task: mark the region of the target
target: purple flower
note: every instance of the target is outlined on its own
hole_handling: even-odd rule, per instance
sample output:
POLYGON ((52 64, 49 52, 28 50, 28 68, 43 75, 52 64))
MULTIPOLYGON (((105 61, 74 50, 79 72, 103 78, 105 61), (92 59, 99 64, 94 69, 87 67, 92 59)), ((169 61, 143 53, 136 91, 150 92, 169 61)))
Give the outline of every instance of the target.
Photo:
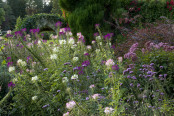
POLYGON ((48 69, 49 68, 45 68, 44 71, 47 71, 48 69))
POLYGON ((160 65, 160 69, 163 69, 165 67, 161 66, 160 65))
POLYGON ((88 56, 89 56, 89 53, 86 53, 83 55, 88 56))
POLYGON ((66 34, 63 32, 59 32, 59 34, 60 36, 66 34))
POLYGON ((131 78, 130 74, 129 76, 128 74, 127 78, 131 78))
POLYGON ((137 104, 139 102, 137 101, 133 101, 134 104, 137 104))
POLYGON ((57 90, 57 92, 60 92, 62 90, 57 90))
POLYGON ((30 33, 34 34, 39 33, 40 29, 30 29, 30 33))
POLYGON ((12 62, 8 62, 7 65, 8 68, 10 66, 14 63, 12 62))
POLYGON ((155 97, 155 95, 152 95, 152 97, 155 97))
POLYGON ((17 36, 22 36, 22 35, 21 31, 16 31, 15 34, 17 36))
POLYGON ((58 26, 61 27, 62 26, 62 22, 60 21, 58 21, 55 25, 57 28, 58 26))
POLYGON ((45 105, 41 108, 45 108, 51 105, 48 104, 46 105, 45 105))
POLYGON ((9 38, 14 36, 10 34, 7 34, 6 37, 9 38))
POLYGON ((82 70, 78 72, 79 75, 83 75, 84 73, 84 71, 82 70))
POLYGON ((138 82, 137 85, 138 89, 140 86, 140 84, 138 82))
POLYGON ((120 86, 124 85, 122 84, 124 83, 120 83, 120 86))
POLYGON ((115 45, 112 45, 111 48, 114 49, 116 48, 115 45))
POLYGON ((44 35, 42 32, 41 36, 43 37, 44 35))
POLYGON ((65 70, 61 73, 66 73, 66 70, 65 70))
POLYGON ((27 32, 25 31, 28 29, 24 28, 20 30, 23 32, 27 32))
POLYGON ((161 91, 160 95, 164 95, 163 91, 162 93, 161 91))
POLYGON ((7 60, 10 60, 11 58, 12 57, 7 57, 7 60))
POLYGON ((168 77, 167 76, 167 74, 164 74, 164 78, 168 77))
POLYGON ((133 87, 133 83, 130 83, 130 86, 133 87))
POLYGON ((134 76, 130 77, 135 80, 138 79, 134 76))
POLYGON ((89 100, 89 97, 86 97, 86 100, 89 100))
POLYGON ((14 87, 16 85, 12 82, 9 82, 8 85, 8 87, 14 87))
POLYGON ((151 63, 150 66, 154 66, 154 63, 151 63))
POLYGON ((85 67, 89 65, 90 65, 90 61, 89 60, 85 60, 87 61, 82 62, 82 66, 85 67))
POLYGON ((131 74, 134 72, 132 71, 128 72, 131 74))
POLYGON ((99 34, 98 32, 96 33, 94 33, 94 35, 95 37, 100 35, 99 34))
POLYGON ((66 63, 63 64, 65 65, 70 65, 70 62, 66 62, 66 63))
POLYGON ((112 68, 112 70, 117 70, 118 72, 119 68, 118 65, 113 65, 112 68))
POLYGON ((105 35, 104 36, 105 41, 106 40, 110 40, 112 38, 113 34, 114 33, 109 33, 105 35))
POLYGON ((95 28, 99 28, 100 24, 95 24, 95 28))

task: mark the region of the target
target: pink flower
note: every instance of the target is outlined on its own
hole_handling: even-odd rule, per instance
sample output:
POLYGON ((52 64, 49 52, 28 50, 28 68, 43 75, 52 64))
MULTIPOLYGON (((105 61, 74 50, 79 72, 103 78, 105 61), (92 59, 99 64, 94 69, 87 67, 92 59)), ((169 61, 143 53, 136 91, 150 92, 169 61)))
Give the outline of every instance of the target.
POLYGON ((71 101, 67 103, 66 104, 66 108, 71 110, 76 104, 75 101, 71 101))
POLYGON ((69 112, 65 113, 64 112, 63 116, 69 116, 69 112))
POLYGON ((115 65, 114 61, 111 59, 110 59, 106 61, 105 65, 107 66, 111 66, 115 65))
POLYGON ((94 100, 98 98, 99 98, 100 94, 94 94, 92 97, 94 100))
POLYGON ((94 88, 95 87, 94 83, 92 86, 91 84, 89 88, 94 88))

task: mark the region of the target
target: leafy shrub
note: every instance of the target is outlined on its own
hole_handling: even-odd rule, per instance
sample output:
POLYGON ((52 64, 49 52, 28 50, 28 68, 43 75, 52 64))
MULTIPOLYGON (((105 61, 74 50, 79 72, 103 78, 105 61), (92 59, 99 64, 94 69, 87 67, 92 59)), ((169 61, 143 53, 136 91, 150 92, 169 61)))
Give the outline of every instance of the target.
POLYGON ((102 28, 101 30, 103 30, 103 29, 108 32, 112 32, 111 27, 111 26, 106 24, 103 20, 112 21, 111 14, 115 16, 117 16, 121 15, 122 11, 122 10, 120 7, 120 0, 111 0, 107 1, 103 0, 102 1, 94 0, 88 0, 84 1, 80 0, 60 0, 60 6, 65 10, 69 12, 68 21, 68 23, 74 35, 75 34, 79 32, 82 32, 83 35, 85 35, 87 42, 88 45, 92 40, 93 36, 93 33, 95 33, 95 29, 94 25, 96 24, 100 24, 102 28))
POLYGON ((41 13, 43 14, 38 14, 31 16, 29 16, 23 19, 20 25, 17 24, 16 27, 20 28, 18 30, 16 29, 18 31, 24 28, 28 29, 27 30, 27 34, 28 33, 30 29, 40 28, 42 31, 42 28, 48 28, 48 27, 52 29, 54 31, 56 30, 55 23, 59 21, 62 21, 63 22, 63 26, 67 26, 66 25, 62 18, 57 15, 51 14, 45 14, 41 13))

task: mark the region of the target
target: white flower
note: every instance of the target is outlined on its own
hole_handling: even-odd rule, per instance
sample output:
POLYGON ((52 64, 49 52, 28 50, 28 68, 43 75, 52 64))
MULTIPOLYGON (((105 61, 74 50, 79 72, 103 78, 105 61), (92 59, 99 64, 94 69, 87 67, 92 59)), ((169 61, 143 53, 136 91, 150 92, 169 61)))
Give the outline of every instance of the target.
POLYGON ((118 61, 120 64, 123 60, 123 57, 118 57, 118 61))
POLYGON ((59 51, 59 47, 55 47, 53 50, 53 52, 58 52, 59 51))
POLYGON ((75 42, 73 38, 71 37, 68 42, 69 44, 73 45, 75 42))
POLYGON ((66 36, 72 36, 72 32, 66 32, 66 36))
POLYGON ((18 80, 19 79, 15 78, 14 77, 13 82, 17 82, 18 80))
POLYGON ((69 81, 67 77, 63 77, 62 80, 63 83, 65 83, 69 81))
POLYGON ((89 45, 88 44, 87 49, 91 49, 93 48, 89 45))
POLYGON ((110 114, 114 111, 114 109, 110 107, 106 107, 104 111, 107 115, 110 114))
POLYGON ((101 37, 100 36, 96 36, 96 40, 101 40, 101 37))
POLYGON ((38 42, 38 45, 42 44, 41 43, 40 39, 38 42))
POLYGON ((100 94, 94 94, 92 97, 94 100, 99 98, 100 94))
POLYGON ((73 107, 77 104, 73 101, 69 101, 71 102, 66 103, 66 108, 70 110, 74 108, 73 107))
POLYGON ((112 59, 108 59, 110 60, 107 60, 105 64, 107 65, 105 66, 111 66, 115 65, 114 61, 112 59))
POLYGON ((75 62, 76 62, 80 59, 78 57, 74 57, 73 60, 75 62))
POLYGON ((27 65, 25 61, 22 61, 20 58, 17 62, 17 64, 18 64, 23 67, 27 65))
POLYGON ((37 96, 33 96, 32 99, 33 101, 37 100, 37 96))
POLYGON ((71 78, 72 80, 77 79, 78 79, 78 75, 74 74, 71 78))
POLYGON ((82 36, 81 32, 77 33, 78 38, 79 37, 82 36))
POLYGON ((95 50, 97 54, 100 52, 100 49, 97 49, 95 50))
POLYGON ((32 81, 37 81, 38 79, 37 75, 36 77, 35 75, 33 78, 32 76, 32 81))
POLYGON ((9 30, 8 29, 7 34, 11 34, 11 32, 13 31, 9 30))
POLYGON ((102 45, 102 42, 98 43, 101 45, 102 45))
POLYGON ((70 47, 73 49, 77 47, 77 44, 75 44, 70 47))
POLYGON ((57 54, 53 54, 49 57, 52 59, 57 59, 57 54))
POLYGON ((65 44, 66 44, 66 40, 59 40, 60 45, 65 44))
POLYGON ((11 72, 15 71, 15 67, 13 66, 8 68, 10 69, 7 71, 11 72))
POLYGON ((97 42, 93 40, 92 43, 93 44, 95 44, 97 42))

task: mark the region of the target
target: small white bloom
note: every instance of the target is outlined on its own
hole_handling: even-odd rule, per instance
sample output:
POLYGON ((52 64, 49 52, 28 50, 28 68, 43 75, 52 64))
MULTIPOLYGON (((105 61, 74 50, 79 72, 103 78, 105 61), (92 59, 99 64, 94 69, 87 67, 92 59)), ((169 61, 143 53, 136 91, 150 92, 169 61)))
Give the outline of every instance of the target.
POLYGON ((23 67, 27 65, 27 63, 26 62, 21 60, 20 58, 17 62, 17 64, 18 64, 23 67))
POLYGON ((66 44, 66 40, 59 40, 60 45, 65 44, 66 44))
POLYGON ((13 31, 9 30, 8 29, 7 34, 11 34, 11 32, 13 31))
POLYGON ((107 60, 105 64, 107 65, 105 66, 111 66, 115 65, 114 61, 112 59, 108 59, 110 60, 107 60))
POLYGON ((40 39, 38 42, 38 45, 42 44, 41 43, 40 39))
POLYGON ((94 83, 92 86, 91 84, 89 88, 94 88, 95 87, 94 83))
POLYGON ((77 33, 78 38, 79 37, 82 36, 81 32, 77 33))
POLYGON ((19 64, 23 61, 20 59, 16 62, 19 64))
POLYGON ((74 109, 72 108, 77 104, 73 101, 69 101, 71 102, 66 103, 66 108, 72 110, 70 109, 74 109))
POLYGON ((78 75, 76 74, 74 74, 71 78, 72 80, 77 79, 78 79, 78 75))
POLYGON ((106 107, 104 111, 107 115, 110 114, 114 111, 114 109, 110 107, 106 107))
POLYGON ((87 49, 91 49, 93 48, 89 45, 88 44, 87 49))
POLYGON ((37 96, 33 96, 32 99, 33 101, 37 100, 37 96))
POLYGON ((10 69, 7 71, 11 72, 15 71, 15 67, 13 66, 8 68, 10 69))
POLYGON ((17 82, 18 80, 19 79, 15 78, 14 77, 13 82, 17 82))
POLYGON ((96 40, 101 40, 101 37, 100 36, 96 36, 96 40))
POLYGON ((70 116, 69 113, 69 112, 65 113, 64 112, 63 116, 70 116))
POLYGON ((66 36, 72 36, 72 32, 66 32, 66 36))
POLYGON ((100 49, 97 49, 95 50, 97 54, 100 52, 100 49))
POLYGON ((95 44, 97 42, 93 40, 92 43, 93 44, 95 44))
POLYGON ((75 62, 76 62, 80 59, 78 57, 74 57, 73 60, 75 62))
POLYGON ((68 42, 69 44, 73 45, 75 42, 73 38, 71 37, 68 42))
POLYGON ((109 46, 111 46, 111 42, 109 42, 109 46))
POLYGON ((102 45, 102 42, 98 43, 101 45, 102 45))
POLYGON ((70 47, 73 49, 75 49, 77 46, 77 44, 75 44, 70 47))
POLYGON ((33 78, 32 76, 32 81, 37 81, 38 79, 37 75, 36 77, 35 75, 33 78))
POLYGON ((59 47, 55 47, 54 49, 53 47, 53 52, 58 52, 59 51, 59 47))
POLYGON ((63 77, 62 80, 63 83, 65 83, 69 81, 67 77, 63 77))
POLYGON ((57 59, 57 54, 53 54, 49 57, 52 59, 57 59))

